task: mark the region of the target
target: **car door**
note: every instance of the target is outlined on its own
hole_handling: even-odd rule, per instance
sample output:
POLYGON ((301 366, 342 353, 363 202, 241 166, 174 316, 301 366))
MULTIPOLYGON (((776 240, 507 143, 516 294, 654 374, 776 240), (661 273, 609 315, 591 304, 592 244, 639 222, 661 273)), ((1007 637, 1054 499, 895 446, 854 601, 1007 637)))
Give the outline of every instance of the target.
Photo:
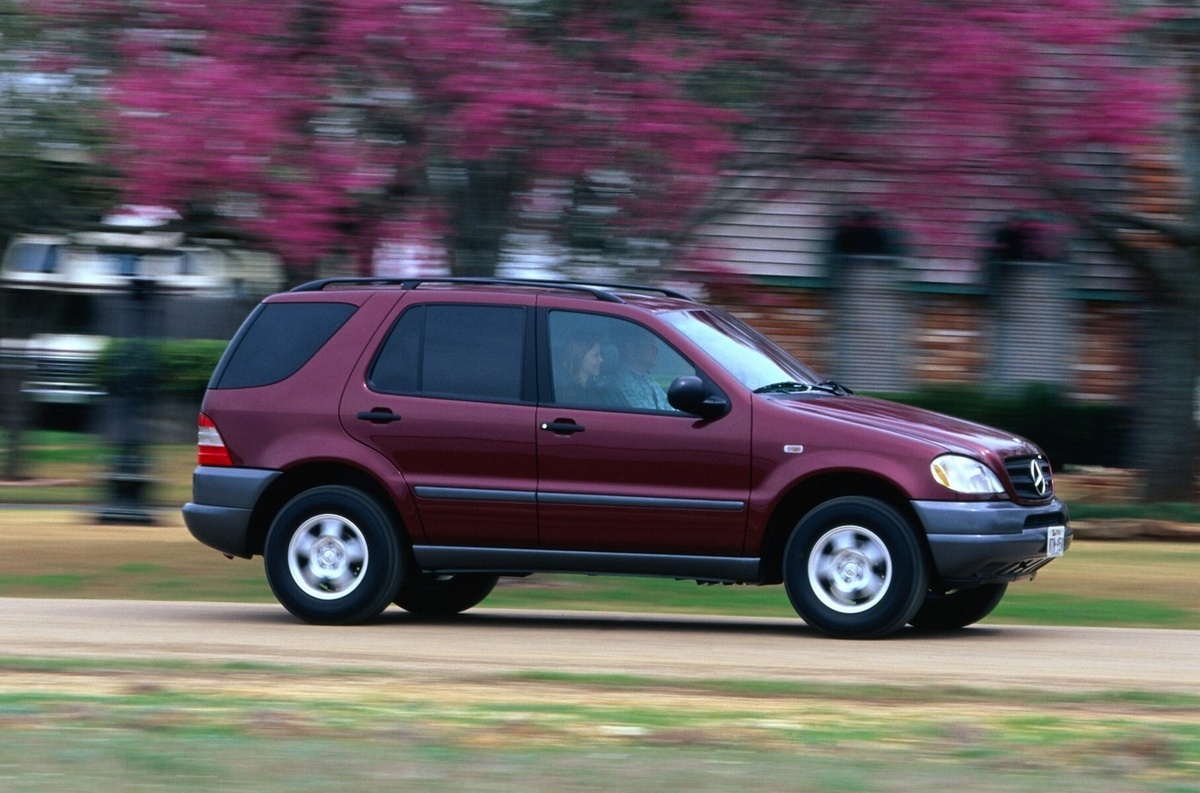
POLYGON ((630 319, 563 308, 545 308, 539 314, 540 402, 537 415, 539 534, 543 549, 702 555, 741 555, 744 543, 750 475, 750 409, 748 399, 722 418, 708 422, 675 410, 665 403, 665 391, 676 376, 703 374, 660 335, 630 319), (640 358, 640 371, 628 372, 635 357, 640 358))
POLYGON ((360 375, 351 381, 342 401, 342 421, 354 437, 386 456, 404 478, 415 499, 426 543, 434 545, 536 547, 536 456, 532 309, 502 295, 472 302, 470 296, 449 304, 415 293, 403 305, 370 361, 362 364, 360 375))

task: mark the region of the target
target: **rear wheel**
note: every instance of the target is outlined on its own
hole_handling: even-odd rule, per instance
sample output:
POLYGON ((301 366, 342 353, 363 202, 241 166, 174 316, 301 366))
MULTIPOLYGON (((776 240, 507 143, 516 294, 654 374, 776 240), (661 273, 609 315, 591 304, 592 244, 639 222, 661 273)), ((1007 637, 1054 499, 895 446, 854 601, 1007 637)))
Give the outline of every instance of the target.
POLYGON ((1007 583, 998 583, 967 589, 954 590, 945 593, 933 591, 927 593, 923 604, 909 622, 916 628, 928 631, 950 631, 959 629, 980 621, 993 611, 1006 593, 1007 583))
POLYGON ((305 491, 293 498, 279 511, 268 533, 264 550, 264 565, 268 581, 279 602, 299 619, 320 624, 355 624, 375 618, 391 601, 401 585, 403 566, 400 544, 391 518, 376 500, 356 488, 341 486, 322 486, 305 491))
POLYGON ((927 574, 919 545, 909 522, 891 506, 872 498, 848 497, 831 500, 815 508, 797 524, 785 549, 783 573, 786 589, 794 608, 811 628, 837 638, 878 638, 899 630, 911 619, 921 605, 927 588, 927 574))
POLYGON ((474 607, 489 595, 498 581, 498 575, 474 574, 437 575, 424 573, 406 578, 394 602, 399 606, 415 616, 426 617, 441 617, 453 615, 474 607))

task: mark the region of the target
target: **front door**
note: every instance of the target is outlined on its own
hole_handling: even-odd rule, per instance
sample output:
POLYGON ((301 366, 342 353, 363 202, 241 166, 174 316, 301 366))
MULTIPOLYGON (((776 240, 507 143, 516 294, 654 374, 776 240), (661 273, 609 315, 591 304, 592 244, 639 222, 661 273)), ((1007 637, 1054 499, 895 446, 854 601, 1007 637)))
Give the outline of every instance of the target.
POLYGON ((584 312, 551 309, 543 314, 543 358, 551 375, 543 380, 543 395, 537 416, 539 533, 543 549, 733 556, 743 553, 750 476, 750 403, 738 404, 724 418, 705 422, 666 405, 665 391, 676 376, 704 374, 654 332, 629 320, 584 312))

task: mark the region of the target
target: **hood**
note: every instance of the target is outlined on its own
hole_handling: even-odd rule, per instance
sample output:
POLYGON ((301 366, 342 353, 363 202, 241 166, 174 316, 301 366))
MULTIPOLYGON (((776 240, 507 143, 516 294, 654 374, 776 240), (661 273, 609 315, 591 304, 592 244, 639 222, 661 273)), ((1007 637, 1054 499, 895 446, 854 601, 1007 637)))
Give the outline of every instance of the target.
POLYGON ((991 453, 1001 458, 1037 455, 1043 453, 1036 445, 1011 433, 994 428, 927 410, 870 397, 805 394, 801 396, 770 395, 765 398, 779 407, 803 413, 807 416, 845 423, 861 429, 872 429, 937 446, 945 450, 978 458, 991 453))

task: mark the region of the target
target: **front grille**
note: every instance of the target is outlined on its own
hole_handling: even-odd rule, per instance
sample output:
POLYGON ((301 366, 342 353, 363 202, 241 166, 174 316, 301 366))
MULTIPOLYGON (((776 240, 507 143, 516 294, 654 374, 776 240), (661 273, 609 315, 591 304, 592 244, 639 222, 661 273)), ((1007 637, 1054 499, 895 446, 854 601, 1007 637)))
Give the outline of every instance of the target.
POLYGON ((39 379, 66 382, 85 382, 93 380, 96 374, 97 364, 94 360, 79 358, 48 358, 36 358, 34 368, 36 375, 39 379))
POLYGON ((1018 497, 1024 500, 1035 501, 1047 501, 1053 496, 1053 485, 1050 467, 1044 456, 1012 458, 1005 461, 1005 467, 1018 497))

